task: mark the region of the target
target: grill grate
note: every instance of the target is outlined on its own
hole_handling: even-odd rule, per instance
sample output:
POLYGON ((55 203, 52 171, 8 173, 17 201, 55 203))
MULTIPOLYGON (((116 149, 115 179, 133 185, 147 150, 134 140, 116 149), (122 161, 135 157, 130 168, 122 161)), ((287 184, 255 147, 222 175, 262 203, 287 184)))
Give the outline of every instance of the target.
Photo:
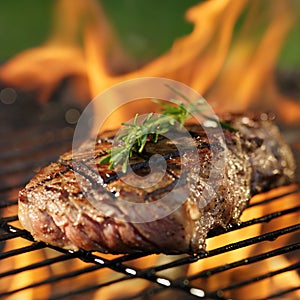
MULTIPOLYGON (((168 256, 162 255, 153 255, 146 253, 112 256, 95 252, 91 253, 85 251, 71 252, 34 241, 30 234, 21 228, 17 216, 17 192, 33 175, 38 167, 56 159, 58 155, 70 147, 74 126, 66 123, 62 114, 58 114, 52 122, 46 121, 27 124, 26 127, 18 126, 11 126, 6 130, 1 129, 0 134, 0 287, 0 298, 12 297, 30 291, 32 299, 92 299, 98 295, 100 299, 167 299, 196 299, 200 298, 213 299, 245 298, 240 296, 239 291, 250 286, 254 288, 263 282, 271 281, 275 285, 277 277, 291 273, 299 279, 300 261, 299 222, 300 200, 300 188, 295 185, 270 192, 250 203, 245 212, 252 210, 261 213, 250 215, 240 223, 231 227, 225 232, 210 232, 208 251, 193 255, 168 256), (283 265, 278 263, 272 270, 265 267, 266 262, 283 257, 287 263, 283 265), (218 262, 210 265, 205 262, 212 259, 218 262), (263 268, 259 273, 252 271, 258 269, 263 268), (277 209, 267 210, 274 205, 277 209), (248 274, 240 277, 235 274, 248 274), (263 229, 257 229, 261 224, 263 229), (43 274, 39 278, 36 274, 43 274), (30 254, 33 259, 28 259, 30 254)), ((269 289, 261 298, 276 299, 297 295, 300 289, 299 282, 294 285, 269 289)))

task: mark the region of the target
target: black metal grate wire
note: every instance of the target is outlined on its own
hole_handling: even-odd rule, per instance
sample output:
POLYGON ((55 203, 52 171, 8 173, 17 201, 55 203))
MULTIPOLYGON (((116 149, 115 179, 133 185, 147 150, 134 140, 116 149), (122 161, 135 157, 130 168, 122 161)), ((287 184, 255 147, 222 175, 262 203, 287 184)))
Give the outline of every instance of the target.
POLYGON ((299 296, 300 250, 299 234, 300 190, 298 186, 294 185, 266 195, 250 204, 247 210, 260 211, 260 215, 253 215, 239 224, 231 227, 225 232, 211 232, 209 240, 220 239, 219 243, 208 247, 208 251, 193 255, 169 256, 144 253, 118 256, 106 255, 96 252, 90 253, 85 251, 71 252, 34 241, 28 232, 21 229, 17 216, 17 198, 18 192, 41 166, 56 159, 58 155, 70 147, 74 127, 62 121, 30 124, 26 127, 19 126, 0 131, 0 290, 0 298, 14 299, 14 296, 29 295, 33 299, 185 299, 247 299, 254 299, 251 295, 243 296, 239 291, 252 286, 254 290, 263 287, 262 283, 269 282, 269 288, 256 299, 279 299, 299 296), (295 282, 290 285, 276 286, 276 278, 284 275, 291 276, 295 282), (267 269, 266 263, 275 259, 275 267, 267 269), (219 263, 210 265, 204 263, 212 259, 219 263), (274 205, 278 209, 267 211, 270 205, 274 205), (276 263, 279 258, 284 259, 285 264, 276 263), (266 229, 257 231, 260 224, 266 229), (252 270, 259 270, 261 265, 262 270, 257 273, 252 270), (28 259, 29 253, 34 259, 28 259), (36 274, 42 274, 39 278, 36 274))

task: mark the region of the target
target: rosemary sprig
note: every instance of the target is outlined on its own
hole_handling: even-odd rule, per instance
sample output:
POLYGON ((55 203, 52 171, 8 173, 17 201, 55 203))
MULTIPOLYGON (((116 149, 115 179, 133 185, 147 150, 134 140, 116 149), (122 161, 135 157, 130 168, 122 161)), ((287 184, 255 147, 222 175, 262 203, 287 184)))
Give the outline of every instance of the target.
POLYGON ((154 100, 157 103, 162 107, 162 114, 157 116, 152 113, 148 114, 146 118, 139 123, 139 114, 136 114, 133 123, 122 123, 121 132, 117 137, 119 144, 111 149, 106 156, 100 160, 100 164, 104 164, 109 163, 109 168, 112 169, 120 163, 122 164, 122 172, 126 173, 129 158, 132 157, 133 152, 142 153, 145 146, 148 141, 157 142, 159 136, 169 131, 169 129, 179 123, 181 127, 194 113, 199 113, 200 115, 208 120, 218 123, 224 128, 226 128, 232 131, 237 131, 227 123, 221 122, 214 118, 204 114, 203 111, 207 106, 205 100, 201 98, 194 102, 192 102, 178 90, 171 86, 167 85, 166 86, 186 101, 188 105, 185 105, 180 101, 173 99, 172 102, 176 105, 171 105, 162 101, 154 100))
MULTIPOLYGON (((212 117, 208 116, 202 112, 207 106, 206 101, 202 98, 201 98, 194 102, 191 102, 189 98, 187 97, 177 89, 167 84, 165 85, 171 90, 189 103, 188 108, 191 113, 199 113, 202 117, 206 119, 214 122, 221 125, 221 127, 229 130, 233 132, 234 132, 238 131, 228 123, 219 120, 212 117)), ((178 101, 181 105, 183 105, 182 103, 178 101)), ((172 101, 176 101, 178 100, 174 100, 172 101)))
MULTIPOLYGON (((122 172, 126 172, 127 168, 128 159, 131 157, 133 152, 142 153, 143 150, 147 142, 151 140, 155 143, 157 142, 159 135, 163 134, 169 131, 170 127, 174 126, 176 122, 176 119, 168 115, 161 114, 163 115, 155 116, 152 112, 140 123, 138 123, 138 119, 139 115, 137 113, 133 123, 122 123, 121 133, 117 136, 117 140, 121 143, 116 147, 112 148, 106 156, 101 159, 100 164, 109 163, 109 167, 113 168, 120 163, 122 163, 122 172)), ((182 114, 178 114, 178 117, 182 119, 183 112, 182 114)))

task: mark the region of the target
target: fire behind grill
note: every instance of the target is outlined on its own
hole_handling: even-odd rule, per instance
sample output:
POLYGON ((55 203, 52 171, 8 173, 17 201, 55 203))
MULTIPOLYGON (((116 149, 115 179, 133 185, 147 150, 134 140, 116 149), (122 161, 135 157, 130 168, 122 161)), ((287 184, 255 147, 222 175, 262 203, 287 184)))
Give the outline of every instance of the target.
MULTIPOLYGON (((258 284, 267 280, 276 281, 276 276, 293 273, 299 276, 300 264, 300 242, 295 233, 300 231, 300 227, 296 215, 293 222, 273 229, 244 237, 242 230, 255 228, 260 224, 271 223, 294 215, 299 212, 300 189, 295 185, 282 189, 277 193, 271 193, 260 200, 252 202, 245 211, 265 207, 274 203, 280 206, 281 201, 285 201, 284 208, 276 211, 266 212, 259 216, 253 216, 237 225, 230 227, 226 232, 210 232, 210 239, 218 239, 222 240, 217 247, 211 247, 208 251, 193 255, 169 256, 162 255, 154 257, 147 253, 114 256, 93 252, 80 251, 74 253, 34 241, 29 233, 21 229, 17 215, 17 193, 40 167, 56 159, 58 155, 70 148, 75 122, 67 115, 80 110, 80 106, 61 100, 61 95, 53 95, 60 101, 52 101, 44 108, 32 104, 32 98, 18 94, 13 101, 1 103, 0 116, 0 232, 0 297, 4 298, 17 296, 29 292, 33 299, 47 298, 52 299, 90 299, 96 295, 100 295, 98 299, 159 299, 195 299, 199 298, 214 299, 227 299, 233 295, 239 295, 237 291, 251 286, 255 289, 258 284), (287 257, 290 264, 277 266, 271 271, 262 267, 264 263, 277 257, 287 257), (208 268, 200 268, 202 262, 211 259, 217 259, 220 255, 222 258, 218 264, 208 268), (236 270, 235 274, 245 274, 231 279, 222 281, 231 272, 236 270), (23 261, 22 257, 31 253, 35 260, 23 261), (238 240, 231 240, 230 233, 240 232, 238 240), (248 255, 243 255, 239 252, 251 246, 257 251, 242 252, 248 255), (276 241, 284 239, 285 243, 279 247, 276 241), (193 273, 186 273, 191 266, 195 266, 193 273), (19 258, 24 263, 9 263, 19 258), (16 280, 21 281, 23 277, 32 280, 25 279, 23 283, 15 284, 16 280), (208 284, 215 276, 217 283, 208 284), (269 246, 267 251, 263 246, 266 242, 269 246), (45 276, 40 277, 35 274, 43 274, 45 269, 45 276), (291 197, 296 200, 289 203, 291 197), (257 274, 252 270, 261 270, 257 274), (261 244, 262 252, 258 250, 261 244)), ((298 284, 291 287, 273 289, 268 291, 268 295, 263 297, 269 299, 287 297, 300 288, 298 284)))

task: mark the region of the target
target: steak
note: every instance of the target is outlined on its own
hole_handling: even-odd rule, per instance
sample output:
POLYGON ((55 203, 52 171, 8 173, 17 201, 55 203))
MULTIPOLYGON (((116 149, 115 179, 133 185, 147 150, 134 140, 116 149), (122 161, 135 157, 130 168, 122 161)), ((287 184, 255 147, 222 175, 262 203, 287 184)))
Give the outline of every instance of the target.
POLYGON ((67 249, 76 250, 80 249, 101 251, 107 253, 129 253, 143 251, 154 253, 178 254, 183 253, 195 253, 205 249, 205 242, 208 232, 213 229, 224 228, 239 221, 240 216, 252 196, 258 193, 293 181, 295 165, 291 151, 280 135, 279 130, 269 118, 263 115, 224 115, 222 119, 236 128, 236 133, 225 128, 222 135, 218 133, 209 138, 201 126, 191 124, 187 127, 197 151, 200 167, 193 164, 187 149, 185 174, 196 173, 193 182, 189 182, 187 198, 180 199, 182 190, 186 187, 186 182, 178 184, 182 169, 182 159, 174 142, 161 135, 156 143, 148 142, 142 155, 134 154, 130 161, 133 172, 119 174, 109 168, 107 164, 98 163, 111 147, 115 132, 107 132, 98 136, 95 145, 93 141, 87 141, 81 147, 81 155, 75 169, 71 151, 64 154, 57 161, 42 169, 26 186, 19 194, 19 219, 24 228, 30 232, 36 240, 67 249), (142 222, 132 222, 127 217, 124 202, 118 202, 119 198, 127 203, 136 204, 144 204, 137 207, 133 206, 130 214, 142 220, 150 213, 147 204, 155 203, 172 191, 176 186, 178 190, 173 201, 183 201, 173 210, 165 203, 163 209, 170 209, 170 213, 154 220, 142 222), (158 181, 160 175, 156 169, 150 170, 149 159, 153 154, 161 154, 166 160, 166 171, 158 181), (126 184, 136 175, 141 177, 145 176, 155 184, 146 186, 138 183, 134 186, 126 184), (211 170, 218 168, 211 177, 211 170), (218 173, 219 162, 222 167, 218 173), (92 145, 95 151, 90 151, 92 145))

